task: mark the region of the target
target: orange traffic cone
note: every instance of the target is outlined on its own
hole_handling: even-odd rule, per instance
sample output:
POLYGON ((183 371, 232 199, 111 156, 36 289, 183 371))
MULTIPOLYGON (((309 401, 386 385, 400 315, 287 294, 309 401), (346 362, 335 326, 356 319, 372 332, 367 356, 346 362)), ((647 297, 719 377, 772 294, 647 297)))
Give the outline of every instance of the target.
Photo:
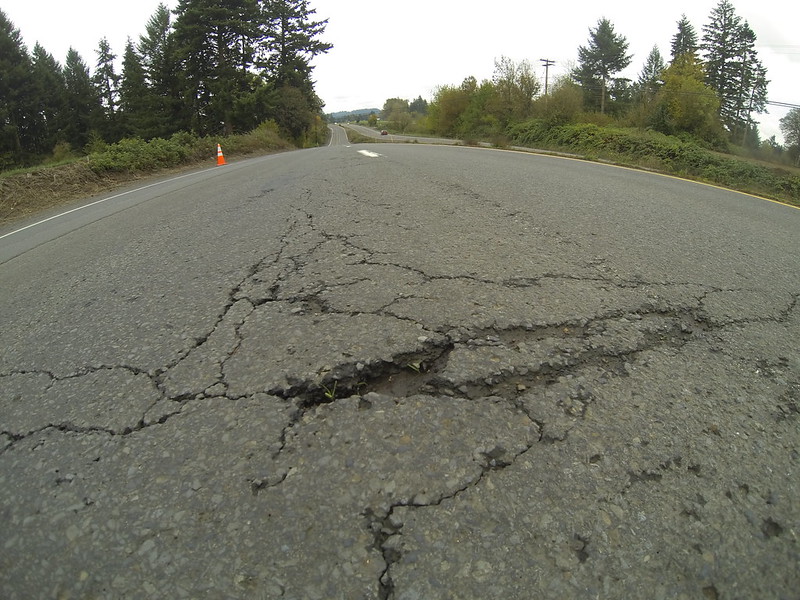
POLYGON ((217 147, 217 165, 225 165, 227 164, 224 157, 220 144, 218 144, 217 147))

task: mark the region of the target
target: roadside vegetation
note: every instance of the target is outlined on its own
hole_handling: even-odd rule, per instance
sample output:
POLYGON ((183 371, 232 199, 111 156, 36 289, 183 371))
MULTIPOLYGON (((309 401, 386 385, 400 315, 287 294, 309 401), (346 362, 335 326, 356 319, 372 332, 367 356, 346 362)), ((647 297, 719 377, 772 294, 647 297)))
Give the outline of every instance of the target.
POLYGON ((320 39, 328 21, 316 21, 307 0, 242 0, 215 4, 202 0, 181 0, 174 11, 160 3, 136 42, 129 39, 120 61, 105 38, 100 40, 92 70, 77 52, 70 48, 63 66, 38 42, 30 53, 19 32, 0 9, 0 225, 55 205, 104 191, 147 174, 187 168, 216 160, 216 145, 220 142, 227 157, 318 145, 327 139, 328 130, 321 116, 322 103, 314 91, 311 60, 333 47, 320 39))
POLYGON ((100 40, 92 70, 73 48, 62 65, 38 42, 30 53, 19 32, 0 9, 0 172, 58 162, 73 157, 93 156, 93 168, 117 171, 145 169, 155 165, 170 166, 190 159, 210 136, 235 152, 237 144, 262 143, 244 134, 269 131, 297 147, 317 145, 325 134, 320 116, 322 104, 314 89, 311 60, 333 46, 320 40, 328 21, 316 21, 307 0, 241 0, 215 4, 202 0, 181 0, 174 11, 160 3, 136 42, 130 39, 119 58, 105 38, 100 40))
MULTIPOLYGON (((217 144, 221 141, 226 159, 270 153, 296 148, 294 144, 283 137, 277 124, 269 120, 247 134, 224 137, 201 137, 188 133, 176 133, 168 139, 156 138, 146 141, 137 138, 125 139, 112 145, 96 141, 90 153, 82 156, 62 151, 58 157, 43 165, 0 173, 0 226, 52 207, 91 196, 155 173, 169 173, 214 164, 217 144)), ((315 129, 315 135, 324 136, 328 130, 320 118, 315 129)))
POLYGON ((728 0, 719 0, 700 36, 684 15, 677 22, 668 62, 654 45, 635 81, 614 77, 633 62, 626 38, 616 32, 611 22, 601 18, 591 30, 586 45, 578 47, 578 62, 567 75, 542 84, 528 60, 516 61, 504 56, 496 60, 492 79, 480 81, 468 76, 459 85, 443 84, 437 88, 431 101, 388 98, 381 112, 371 114, 361 123, 400 134, 425 135, 458 138, 468 145, 481 141, 502 147, 514 145, 576 154, 588 158, 642 167, 707 182, 800 205, 800 106, 792 108, 780 123, 785 146, 772 137, 762 141, 754 116, 767 110, 767 73, 755 49, 756 33, 742 20, 728 0))

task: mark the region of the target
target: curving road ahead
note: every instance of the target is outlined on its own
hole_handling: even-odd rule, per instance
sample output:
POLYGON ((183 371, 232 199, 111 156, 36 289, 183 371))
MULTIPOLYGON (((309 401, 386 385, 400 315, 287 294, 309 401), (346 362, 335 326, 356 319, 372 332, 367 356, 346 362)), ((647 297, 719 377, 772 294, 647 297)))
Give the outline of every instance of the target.
POLYGON ((745 195, 646 173, 560 158, 473 148, 384 144, 350 145, 336 126, 330 146, 238 162, 160 182, 15 233, 0 231, 0 597, 207 598, 789 598, 800 588, 800 308, 800 211, 745 195))

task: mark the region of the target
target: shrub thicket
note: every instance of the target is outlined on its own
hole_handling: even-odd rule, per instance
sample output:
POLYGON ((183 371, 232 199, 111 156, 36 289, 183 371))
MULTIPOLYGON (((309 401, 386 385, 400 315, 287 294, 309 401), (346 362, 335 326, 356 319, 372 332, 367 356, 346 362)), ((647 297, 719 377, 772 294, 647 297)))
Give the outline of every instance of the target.
POLYGON ((226 155, 235 155, 250 154, 263 151, 275 151, 289 148, 293 146, 280 136, 278 126, 269 120, 247 134, 230 136, 221 139, 201 138, 189 133, 183 132, 176 133, 168 139, 156 138, 147 141, 137 138, 124 139, 89 155, 90 168, 97 173, 132 173, 145 172, 197 162, 210 157, 215 157, 217 143, 222 143, 226 155))

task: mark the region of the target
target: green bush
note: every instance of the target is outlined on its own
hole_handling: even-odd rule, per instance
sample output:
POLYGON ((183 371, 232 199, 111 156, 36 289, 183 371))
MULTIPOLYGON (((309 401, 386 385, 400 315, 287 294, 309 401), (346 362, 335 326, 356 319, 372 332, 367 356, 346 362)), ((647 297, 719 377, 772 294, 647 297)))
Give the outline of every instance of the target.
POLYGON ((97 173, 132 173, 153 171, 206 160, 210 161, 215 159, 217 142, 222 145, 226 155, 253 153, 263 151, 273 151, 292 147, 289 143, 280 136, 277 125, 269 120, 247 134, 231 136, 219 140, 207 138, 200 138, 190 133, 180 132, 173 135, 168 139, 157 138, 147 141, 137 138, 126 138, 115 144, 106 146, 89 155, 89 163, 92 170, 97 173))
POLYGON ((90 154, 89 159, 92 170, 96 172, 136 172, 147 171, 176 166, 184 162, 191 153, 189 148, 172 139, 155 138, 147 142, 138 138, 128 138, 108 147, 103 151, 90 154))
POLYGON ((56 142, 52 152, 52 157, 44 164, 57 164, 72 160, 74 160, 77 156, 72 149, 69 143, 65 141, 56 142))

